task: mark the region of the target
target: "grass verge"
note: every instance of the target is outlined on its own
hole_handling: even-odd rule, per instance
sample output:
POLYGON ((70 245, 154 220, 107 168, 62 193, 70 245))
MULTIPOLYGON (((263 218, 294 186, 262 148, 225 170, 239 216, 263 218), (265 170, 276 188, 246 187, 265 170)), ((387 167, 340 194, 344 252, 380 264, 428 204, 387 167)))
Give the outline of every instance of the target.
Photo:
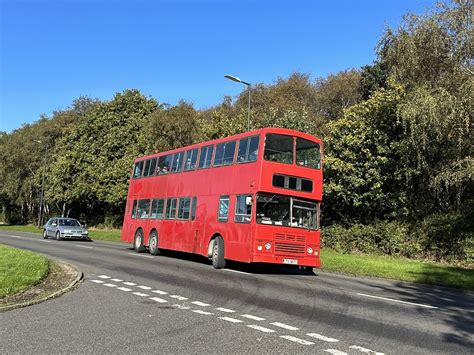
POLYGON ((42 281, 47 276, 49 268, 49 262, 47 258, 41 255, 32 252, 21 250, 6 246, 0 244, 0 299, 5 297, 22 291, 42 281))
POLYGON ((321 254, 323 262, 323 270, 330 272, 373 277, 436 285, 444 286, 468 290, 474 290, 474 270, 437 263, 419 261, 402 258, 396 258, 387 256, 348 254, 343 254, 330 249, 322 249, 321 254))

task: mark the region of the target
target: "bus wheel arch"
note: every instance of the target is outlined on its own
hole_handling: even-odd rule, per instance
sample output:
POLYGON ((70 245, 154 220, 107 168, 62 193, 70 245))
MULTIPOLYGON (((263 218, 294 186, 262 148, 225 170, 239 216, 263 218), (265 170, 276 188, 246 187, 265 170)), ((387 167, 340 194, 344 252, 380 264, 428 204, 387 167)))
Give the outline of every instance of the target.
POLYGON ((144 233, 142 228, 138 228, 135 233, 134 238, 133 247, 136 252, 141 253, 145 251, 144 240, 144 233))
POLYGON ((159 241, 157 229, 153 228, 150 233, 148 241, 148 248, 151 255, 159 255, 160 253, 160 251, 158 247, 158 241, 159 241))
POLYGON ((208 253, 212 262, 213 267, 216 269, 224 268, 225 266, 225 257, 224 259, 225 253, 224 240, 222 236, 219 234, 215 234, 211 239, 210 243, 209 244, 208 253))

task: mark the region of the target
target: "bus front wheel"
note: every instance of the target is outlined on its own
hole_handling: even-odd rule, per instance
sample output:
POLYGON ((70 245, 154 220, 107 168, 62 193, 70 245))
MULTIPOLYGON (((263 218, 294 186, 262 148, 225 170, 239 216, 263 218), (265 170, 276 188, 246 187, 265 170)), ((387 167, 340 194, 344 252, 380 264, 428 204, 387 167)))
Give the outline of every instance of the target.
POLYGON ((149 246, 148 246, 150 254, 153 255, 159 255, 160 253, 160 251, 158 247, 158 236, 156 231, 152 231, 149 238, 149 246))
POLYGON ((214 240, 213 244, 212 253, 212 264, 215 269, 225 268, 224 249, 224 242, 221 236, 217 236, 214 240))
POLYGON ((135 234, 133 247, 136 252, 141 253, 145 251, 143 233, 141 229, 138 229, 135 234))

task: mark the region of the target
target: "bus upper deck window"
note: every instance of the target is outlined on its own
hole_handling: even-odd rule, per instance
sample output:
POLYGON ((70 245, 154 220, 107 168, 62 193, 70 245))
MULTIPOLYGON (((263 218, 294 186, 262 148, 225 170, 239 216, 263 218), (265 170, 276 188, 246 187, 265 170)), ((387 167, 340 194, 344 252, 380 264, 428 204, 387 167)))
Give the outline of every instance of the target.
POLYGON ((284 163, 289 164, 293 164, 293 144, 294 140, 292 136, 283 135, 277 134, 267 134, 266 137, 265 142, 264 159, 266 160, 284 163))
POLYGON ((315 142, 310 141, 302 138, 296 138, 296 161, 297 165, 316 169, 320 169, 321 165, 321 161, 320 146, 315 142))

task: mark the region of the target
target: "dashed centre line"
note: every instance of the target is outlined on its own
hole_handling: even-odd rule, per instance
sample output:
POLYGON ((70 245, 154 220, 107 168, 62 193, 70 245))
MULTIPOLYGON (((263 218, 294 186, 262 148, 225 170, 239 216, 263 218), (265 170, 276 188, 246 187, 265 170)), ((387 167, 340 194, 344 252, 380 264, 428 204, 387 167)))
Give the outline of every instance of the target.
POLYGON ((120 289, 119 290, 127 292, 132 291, 132 289, 124 287, 119 287, 116 289, 120 289))
POLYGON ((144 297, 148 297, 149 295, 144 293, 138 292, 133 292, 133 294, 139 296, 144 297))
POLYGON ((150 297, 150 299, 159 303, 167 303, 168 301, 161 298, 155 297, 150 297))
POLYGON ((315 343, 310 341, 304 340, 293 336, 287 335, 282 335, 279 337, 293 342, 294 342, 298 343, 302 345, 314 345, 315 343))
MULTIPOLYGON (((127 282, 117 278, 112 278, 106 275, 100 275, 96 278, 89 281, 111 288, 116 288, 122 291, 127 292, 134 291, 130 288, 124 287, 118 287, 118 285, 108 282, 112 281, 117 282, 121 282, 125 285, 134 286, 143 290, 151 290, 152 293, 163 295, 168 295, 168 297, 182 301, 188 300, 187 297, 176 295, 169 295, 168 292, 160 290, 152 290, 150 286, 141 285, 131 282, 127 282)), ((232 323, 237 324, 243 323, 249 328, 266 333, 276 333, 276 330, 255 324, 245 324, 245 321, 241 319, 217 315, 219 319, 232 323)), ((280 338, 302 345, 314 345, 314 342, 296 337, 291 335, 279 335, 280 338)), ((198 309, 192 309, 191 307, 180 304, 173 304, 172 307, 183 310, 190 310, 195 313, 203 315, 214 315, 214 313, 198 309)), ((306 333, 309 337, 331 343, 339 342, 340 340, 322 335, 317 333, 306 333)), ((384 353, 376 351, 356 345, 352 345, 348 348, 367 354, 384 355, 384 353)), ((149 297, 149 299, 158 303, 168 303, 169 301, 163 298, 155 297, 150 297, 148 294, 140 292, 131 292, 135 295, 142 297, 149 297)), ((292 331, 300 330, 300 328, 280 322, 272 322, 271 325, 284 329, 292 331)), ((265 318, 249 314, 240 314, 237 316, 255 321, 263 321, 267 319, 265 318)), ((336 349, 324 349, 325 352, 335 355, 347 355, 347 353, 336 349)), ((222 307, 216 307, 215 310, 226 313, 237 313, 235 310, 222 307)), ((422 306, 429 308, 438 308, 433 306, 423 305, 398 300, 386 299, 392 301, 422 306)), ((208 307, 212 305, 199 301, 192 301, 191 304, 202 307, 208 307)), ((362 294, 357 294, 363 296, 385 299, 386 298, 362 294)))
POLYGON ((205 311, 199 310, 191 310, 195 313, 196 313, 204 315, 212 315, 213 313, 205 311))
POLYGON ((93 249, 93 247, 89 246, 79 245, 75 244, 76 247, 79 247, 89 249, 93 249))
POLYGON ((323 351, 330 353, 334 355, 348 355, 346 354, 348 353, 344 352, 334 349, 327 349, 323 351))
POLYGON ((211 305, 203 302, 198 301, 194 301, 190 303, 192 303, 192 304, 204 307, 210 306, 211 305))
POLYGON ((317 339, 320 340, 328 342, 339 342, 339 340, 334 338, 327 337, 323 335, 315 333, 309 333, 306 335, 317 339))
POLYGON ((181 296, 177 295, 170 295, 169 297, 182 301, 184 300, 188 300, 188 298, 186 297, 181 296))
POLYGON ((275 330, 267 328, 257 325, 247 325, 247 327, 267 333, 274 333, 275 331, 275 330))
POLYGON ((377 352, 360 346, 355 345, 351 345, 349 348, 360 351, 361 352, 369 354, 379 355, 383 355, 385 354, 381 352, 377 352))
POLYGON ((291 330, 299 330, 299 328, 293 326, 278 322, 272 322, 274 323, 270 323, 273 325, 284 329, 291 330))
POLYGON ((163 295, 167 295, 168 293, 164 291, 158 290, 154 290, 151 292, 163 295))
POLYGON ((258 321, 262 321, 266 319, 260 317, 247 314, 242 314, 241 317, 242 317, 258 321))
POLYGON ((223 319, 222 320, 234 323, 243 323, 243 321, 241 320, 229 317, 219 317, 219 319, 223 319))

